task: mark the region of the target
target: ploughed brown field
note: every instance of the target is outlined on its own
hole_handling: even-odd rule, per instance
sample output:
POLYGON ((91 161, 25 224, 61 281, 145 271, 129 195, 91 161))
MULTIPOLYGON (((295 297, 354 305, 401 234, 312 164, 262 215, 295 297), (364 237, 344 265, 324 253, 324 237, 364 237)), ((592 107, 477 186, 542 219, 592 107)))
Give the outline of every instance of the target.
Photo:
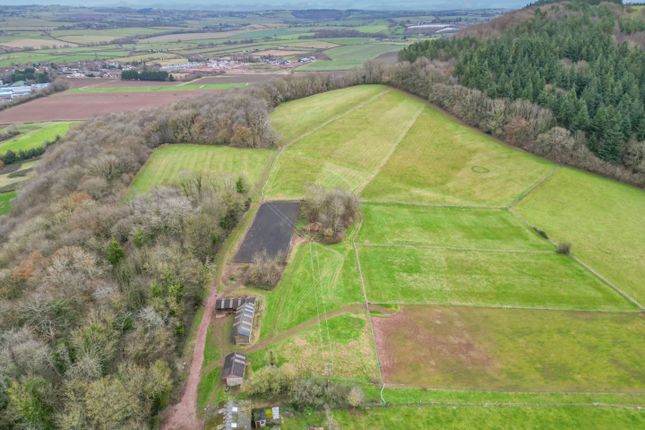
POLYGON ((0 124, 62 120, 85 120, 101 114, 137 111, 137 110, 154 108, 170 104, 179 100, 197 96, 203 94, 213 94, 216 90, 208 90, 141 92, 79 93, 71 93, 65 92, 27 102, 0 112, 0 124))
POLYGON ((80 79, 68 79, 67 81, 69 84, 70 88, 82 88, 86 87, 109 88, 122 88, 156 86, 175 86, 184 82, 176 81, 172 82, 156 81, 127 81, 116 79, 82 78, 80 79))

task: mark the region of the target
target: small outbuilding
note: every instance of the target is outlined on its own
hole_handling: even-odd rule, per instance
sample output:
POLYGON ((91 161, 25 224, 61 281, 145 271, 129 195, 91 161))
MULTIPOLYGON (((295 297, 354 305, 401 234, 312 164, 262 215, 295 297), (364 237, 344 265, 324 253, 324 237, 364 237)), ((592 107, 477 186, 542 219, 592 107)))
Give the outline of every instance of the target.
POLYGON ((222 373, 222 380, 230 387, 239 386, 243 384, 246 367, 246 355, 234 352, 226 356, 222 373))
POLYGON ((248 302, 255 302, 255 297, 229 297, 225 298, 217 299, 216 302, 215 308, 217 312, 235 312, 239 307, 248 302))
POLYGON ((232 337, 235 344, 246 345, 251 344, 253 326, 256 306, 255 300, 252 302, 248 301, 236 309, 232 332, 232 337))
POLYGON ((267 408, 253 409, 252 414, 252 420, 253 428, 263 428, 269 426, 281 425, 280 409, 276 406, 267 408))

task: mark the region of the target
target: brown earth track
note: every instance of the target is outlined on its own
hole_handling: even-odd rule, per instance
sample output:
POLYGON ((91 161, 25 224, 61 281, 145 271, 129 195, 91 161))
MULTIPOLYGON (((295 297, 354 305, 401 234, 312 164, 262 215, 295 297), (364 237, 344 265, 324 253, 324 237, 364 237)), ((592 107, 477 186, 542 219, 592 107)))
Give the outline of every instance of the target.
POLYGON ((5 110, 0 112, 0 124, 65 120, 86 120, 98 115, 113 113, 129 112, 160 107, 185 99, 204 94, 212 94, 217 90, 209 90, 143 92, 79 93, 65 92, 34 100, 5 110))
POLYGON ((167 410, 166 415, 161 426, 161 430, 192 430, 204 428, 201 421, 198 417, 196 408, 198 395, 197 391, 201 375, 204 357, 204 351, 206 338, 217 298, 217 288, 212 284, 208 298, 204 306, 204 313, 196 335, 191 364, 189 370, 183 394, 180 401, 167 410))

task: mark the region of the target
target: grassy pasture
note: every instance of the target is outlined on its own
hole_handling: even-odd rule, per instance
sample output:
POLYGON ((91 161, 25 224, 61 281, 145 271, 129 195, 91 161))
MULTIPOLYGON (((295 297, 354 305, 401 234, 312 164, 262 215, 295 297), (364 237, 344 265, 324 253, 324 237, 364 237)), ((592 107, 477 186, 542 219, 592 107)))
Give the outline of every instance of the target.
POLYGON ((72 122, 51 122, 49 123, 39 123, 22 125, 17 128, 21 133, 13 138, 0 142, 0 154, 4 154, 10 150, 16 152, 23 150, 27 150, 43 146, 45 142, 56 140, 57 136, 64 137, 74 123, 72 122))
POLYGON ((263 350, 251 353, 249 357, 254 371, 269 365, 272 359, 280 365, 288 363, 295 367, 297 374, 301 376, 317 376, 326 374, 326 366, 330 364, 334 377, 369 382, 378 381, 378 370, 373 343, 369 326, 364 316, 356 314, 339 316, 321 322, 297 334, 270 346, 263 350))
MULTIPOLYGON (((278 161, 277 167, 268 183, 267 192, 271 197, 290 198, 302 197, 307 183, 317 183, 325 186, 356 190, 367 184, 391 152, 423 106, 421 101, 397 91, 390 91, 339 117, 324 127, 314 131, 286 148, 278 161)), ((294 112, 294 117, 299 116, 300 112, 294 112)))
POLYGON ((400 51, 405 45, 401 44, 381 43, 369 43, 367 44, 361 44, 337 47, 329 49, 323 52, 332 60, 328 61, 318 61, 301 66, 296 70, 309 72, 316 71, 324 71, 347 70, 359 66, 365 62, 385 53, 400 51))
POLYGON ((556 175, 530 194, 517 206, 517 211, 531 223, 545 230, 553 240, 560 242, 571 241, 573 252, 602 275, 643 304, 645 304, 645 224, 645 194, 642 190, 580 171, 569 169, 561 169, 556 175))
POLYGON ((643 393, 645 386, 645 374, 642 367, 642 357, 645 352, 645 344, 636 340, 645 336, 645 327, 638 313, 621 313, 570 312, 457 307, 407 306, 397 316, 374 319, 381 360, 384 364, 385 382, 456 389, 531 391, 553 390, 564 391, 643 393), (402 331, 409 335, 401 336, 402 331))
MULTIPOLYGON (((568 429, 572 430, 585 429, 641 429, 645 424, 645 415, 642 411, 616 408, 604 408, 576 405, 560 407, 546 406, 513 406, 491 407, 487 405, 453 407, 435 406, 403 406, 380 408, 376 407, 361 411, 337 410, 333 412, 333 417, 339 427, 347 430, 370 429, 397 429, 404 430, 431 429, 494 429, 511 428, 520 430, 525 429, 568 429)), ((324 413, 310 413, 287 419, 281 427, 286 430, 296 430, 327 423, 324 413)))
POLYGON ((340 246, 328 247, 313 243, 298 246, 277 287, 265 295, 265 307, 262 318, 261 339, 271 338, 288 329, 319 317, 323 318, 325 314, 347 305, 362 303, 363 299, 360 282, 356 270, 354 254, 351 249, 340 246))
POLYGON ((70 89, 69 92, 74 93, 100 93, 123 92, 145 92, 168 91, 186 91, 197 90, 220 89, 227 89, 238 88, 246 86, 248 84, 240 83, 221 83, 217 84, 198 84, 176 85, 154 86, 143 86, 121 87, 82 87, 70 89))
POLYGON ((501 252, 484 252, 412 247, 361 246, 360 258, 369 300, 376 303, 427 303, 537 307, 568 309, 634 310, 633 306, 611 288, 600 281, 569 257, 551 253, 501 252))
POLYGON ((6 215, 6 214, 10 212, 11 208, 11 202, 16 196, 16 191, 12 191, 14 192, 0 193, 0 216, 6 215))
POLYGON ((256 149, 246 149, 223 146, 183 144, 176 144, 160 147, 154 151, 133 182, 132 187, 132 193, 143 193, 159 185, 177 183, 184 174, 220 175, 225 174, 237 176, 243 174, 251 184, 255 184, 261 176, 272 153, 272 150, 256 149))
POLYGON ((549 162, 504 145, 495 139, 470 127, 465 126, 450 116, 431 106, 427 106, 380 172, 361 194, 363 198, 370 201, 416 203, 438 203, 456 205, 507 205, 533 184, 551 171, 553 167, 549 162))
POLYGON ((363 223, 358 240, 363 245, 413 245, 458 248, 509 250, 553 250, 553 246, 526 227, 506 210, 478 208, 430 207, 397 205, 367 204, 362 206, 363 223))
POLYGON ((357 105, 385 91, 386 87, 378 85, 366 85, 351 88, 336 90, 297 100, 278 106, 271 114, 272 125, 280 135, 283 144, 287 143, 338 115, 346 112, 357 105))

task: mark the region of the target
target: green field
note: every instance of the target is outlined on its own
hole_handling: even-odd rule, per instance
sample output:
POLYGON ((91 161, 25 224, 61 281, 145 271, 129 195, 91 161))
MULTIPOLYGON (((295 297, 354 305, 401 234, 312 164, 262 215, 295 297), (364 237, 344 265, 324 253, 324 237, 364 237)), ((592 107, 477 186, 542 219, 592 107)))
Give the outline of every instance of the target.
POLYGON ((254 370, 268 366, 272 359, 279 365, 290 364, 299 376, 316 376, 326 374, 326 366, 331 366, 336 377, 364 382, 377 382, 379 378, 376 357, 372 345, 372 339, 369 326, 364 316, 359 314, 348 314, 322 321, 302 330, 297 334, 274 343, 270 347, 257 352, 252 352, 249 356, 254 370))
POLYGON ((365 200, 412 203, 437 203, 455 205, 489 205, 500 206, 509 204, 553 169, 551 163, 502 144, 494 138, 464 125, 445 113, 433 107, 427 107, 374 180, 367 186, 362 195, 365 200))
POLYGON ((231 175, 236 180, 240 174, 244 175, 250 184, 255 184, 262 174, 272 153, 272 150, 258 149, 247 149, 222 146, 183 144, 174 144, 161 147, 155 150, 134 180, 132 186, 132 192, 142 193, 150 190, 156 186, 176 183, 188 175, 201 175, 208 176, 231 175))
POLYGON ((21 150, 27 150, 43 146, 47 142, 53 141, 58 137, 64 137, 74 123, 72 122, 50 122, 46 123, 35 123, 18 126, 20 134, 11 139, 0 142, 0 154, 3 154, 10 150, 16 153, 21 150))
POLYGON ((368 247, 360 247, 360 257, 369 300, 376 303, 431 303, 473 305, 540 307, 567 309, 633 310, 636 308, 569 257, 552 253, 488 252, 406 247, 368 247))
POLYGON ((318 127, 337 116, 345 113, 356 106, 384 92, 386 88, 376 85, 361 86, 327 92, 316 96, 292 101, 277 107, 271 114, 272 125, 280 135, 282 144, 286 144, 318 127), (297 118, 293 117, 297 111, 297 118))
POLYGON ((523 251, 554 251, 553 246, 548 242, 526 227, 506 210, 478 208, 428 207, 398 205, 366 204, 362 206, 363 223, 357 243, 364 245, 388 245, 434 247, 464 249, 523 251))
POLYGON ((270 338, 299 324, 315 319, 340 307, 364 302, 356 270, 353 250, 341 246, 327 247, 316 244, 309 244, 298 247, 279 284, 274 291, 265 295, 266 304, 261 331, 261 338, 270 338))
MULTIPOLYGON (((401 92, 384 90, 382 95, 359 105, 339 116, 322 128, 314 130, 285 149, 267 185, 267 195, 276 198, 295 198, 303 195, 308 183, 316 183, 329 187, 338 187, 351 190, 358 190, 367 184, 395 147, 424 106, 421 101, 410 97, 401 92)), ((309 99, 310 107, 315 109, 315 99, 309 99)))
POLYGON ((642 190, 572 169, 561 169, 556 175, 534 191, 518 206, 517 211, 531 223, 543 229, 555 240, 561 242, 571 242, 574 253, 595 270, 637 300, 641 305, 645 304, 645 220, 645 194, 642 190))
POLYGON ((68 91, 74 93, 100 93, 123 92, 145 92, 168 91, 182 91, 220 89, 228 89, 245 87, 248 84, 240 83, 222 83, 220 84, 197 84, 162 86, 144 86, 122 87, 88 87, 74 88, 68 91))
POLYGON ((14 192, 0 193, 0 216, 6 215, 6 214, 10 212, 11 208, 11 202, 16 196, 16 191, 12 191, 14 192))
POLYGON ((645 374, 642 364, 645 344, 637 341, 643 334, 642 317, 637 313, 570 312, 462 307, 406 306, 396 316, 376 319, 382 333, 382 340, 388 347, 387 352, 381 355, 381 360, 386 363, 386 382, 438 388, 513 391, 612 392, 643 393, 645 386, 645 374), (395 351, 407 351, 401 355, 395 351), (411 333, 402 337, 402 332, 411 333))
POLYGON ((347 70, 360 66, 365 62, 386 53, 399 51, 406 45, 402 44, 379 43, 367 43, 363 44, 336 47, 323 52, 331 59, 326 61, 321 60, 301 66, 296 70, 305 72, 347 70))

